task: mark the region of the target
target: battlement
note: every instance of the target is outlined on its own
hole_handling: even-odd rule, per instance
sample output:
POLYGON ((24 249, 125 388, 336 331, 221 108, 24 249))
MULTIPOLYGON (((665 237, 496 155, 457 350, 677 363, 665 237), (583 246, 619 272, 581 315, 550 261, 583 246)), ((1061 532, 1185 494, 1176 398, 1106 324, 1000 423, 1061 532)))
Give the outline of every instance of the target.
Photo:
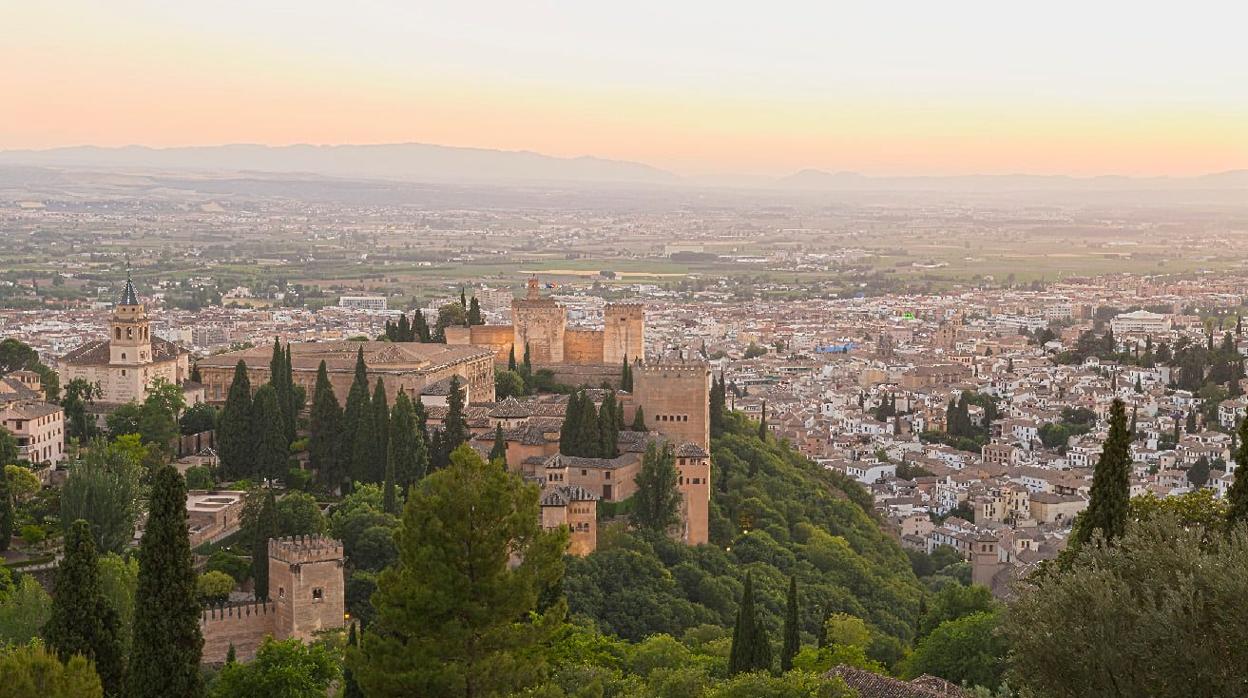
POLYGON ((271 615, 276 614, 276 605, 270 601, 254 601, 206 606, 201 611, 201 624, 206 624, 214 621, 237 620, 248 620, 254 617, 271 615))
POLYGON ((701 376, 709 373, 710 369, 708 363, 700 362, 677 363, 639 364, 635 370, 649 374, 655 373, 697 376, 701 376))
POLYGON ((626 315, 639 315, 644 313, 645 308, 644 304, 637 302, 608 302, 604 308, 604 313, 626 315))
POLYGON ((292 536, 290 537, 270 539, 268 543, 268 554, 270 559, 292 564, 305 564, 319 562, 342 561, 344 557, 343 544, 339 541, 323 536, 292 536))

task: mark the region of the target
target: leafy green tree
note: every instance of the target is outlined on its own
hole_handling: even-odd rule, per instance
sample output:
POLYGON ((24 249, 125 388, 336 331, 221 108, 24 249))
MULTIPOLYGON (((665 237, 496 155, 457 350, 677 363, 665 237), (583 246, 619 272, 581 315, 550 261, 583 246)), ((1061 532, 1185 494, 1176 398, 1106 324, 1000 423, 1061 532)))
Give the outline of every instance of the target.
POLYGON ((61 520, 67 536, 71 524, 80 519, 85 520, 90 526, 97 550, 108 552, 120 552, 131 542, 139 513, 140 481, 141 466, 119 443, 109 444, 98 438, 92 444, 84 460, 72 464, 68 478, 61 491, 61 520))
POLYGON ((933 631, 940 624, 966 616, 995 610, 996 606, 989 589, 981 585, 965 586, 958 584, 950 584, 941 588, 929 603, 927 612, 920 620, 918 636, 922 637, 933 631))
POLYGON ((913 653, 904 660, 901 672, 908 679, 924 674, 934 675, 960 685, 983 686, 994 690, 1000 685, 1005 666, 1007 647, 998 631, 1001 621, 1000 612, 978 612, 941 623, 918 643, 913 653))
POLYGON ((132 642, 132 634, 138 574, 138 560, 133 557, 124 557, 115 553, 107 553, 100 556, 98 562, 100 582, 100 589, 109 607, 116 612, 118 619, 117 629, 123 657, 129 655, 132 642))
POLYGON ((75 655, 82 655, 93 661, 108 695, 122 695, 125 679, 125 662, 118 630, 119 619, 115 610, 109 606, 102 592, 96 550, 89 524, 79 519, 72 524, 66 536, 64 557, 57 569, 56 590, 50 618, 44 629, 44 637, 64 661, 75 655))
POLYGON ((221 471, 226 479, 245 477, 250 474, 252 461, 256 448, 256 439, 253 433, 253 416, 251 387, 245 363, 240 359, 236 366, 235 371, 220 418, 216 439, 221 471))
POLYGON ((1202 456, 1188 469, 1187 478, 1194 488, 1202 488, 1207 483, 1210 471, 1210 463, 1208 457, 1202 456))
POLYGON ((500 370, 496 370, 495 377, 495 387, 496 399, 501 401, 509 397, 515 397, 524 395, 525 391, 525 384, 523 376, 513 368, 506 371, 500 370))
POLYGON ((0 376, 19 370, 28 370, 39 374, 45 400, 55 403, 59 398, 60 389, 59 376, 56 371, 40 361, 38 353, 29 346, 14 338, 7 338, 0 342, 0 376))
POLYGON ((536 684, 542 675, 545 651, 563 620, 565 606, 561 601, 539 610, 539 598, 561 578, 567 536, 562 530, 543 531, 539 523, 538 488, 525 484, 518 476, 489 465, 469 447, 461 446, 450 457, 450 466, 423 479, 406 506, 399 535, 399 562, 381 572, 373 599, 376 613, 358 649, 348 649, 348 664, 367 696, 475 696, 512 694, 536 684))
POLYGON ((1122 535, 1127 521, 1130 496, 1130 484, 1129 479, 1131 467, 1130 445, 1131 437, 1126 422, 1125 407, 1122 401, 1115 399, 1111 405, 1108 436, 1094 470, 1094 478, 1088 507, 1081 517, 1072 535, 1072 542, 1078 545, 1090 540, 1094 531, 1099 530, 1107 540, 1112 540, 1122 535))
POLYGON ((3 695, 7 698, 103 698, 104 689, 99 676, 89 661, 81 655, 75 655, 63 664, 55 654, 36 641, 28 644, 5 647, 0 646, 0 674, 3 678, 3 695))
POLYGON ((0 425, 0 465, 11 465, 16 463, 19 458, 19 446, 16 440, 8 430, 0 425))
POLYGON ((313 495, 306 492, 291 492, 275 502, 278 536, 282 537, 320 535, 325 532, 327 524, 320 507, 313 495))
POLYGON ((677 488, 678 474, 675 464, 675 453, 669 442, 660 446, 655 442, 650 442, 644 455, 641 467, 635 479, 636 490, 632 498, 633 508, 630 516, 634 527, 663 533, 680 522, 681 494, 677 488))
POLYGON ((233 698, 241 696, 268 696, 284 698, 324 698, 331 683, 340 677, 338 660, 327 646, 321 643, 306 645, 297 638, 276 641, 270 637, 265 639, 257 649, 255 659, 246 663, 231 663, 223 667, 212 687, 211 695, 220 698, 233 698))
MULTIPOLYGON (((25 575, 11 588, 0 592, 0 649, 6 644, 24 644, 38 638, 51 614, 52 600, 41 584, 32 575, 25 575)), ((0 566, 0 581, 7 577, 8 569, 0 566)))
POLYGON ((474 295, 471 299, 468 310, 467 317, 467 323, 470 325, 481 325, 485 324, 482 316, 478 299, 474 295))
POLYGON ((752 575, 747 572, 742 596, 733 632, 731 649, 728 661, 728 673, 734 675, 756 671, 771 671, 772 651, 766 629, 761 620, 755 613, 755 604, 752 575))
POLYGON ((198 577, 196 583, 196 589, 200 600, 206 603, 220 603, 226 601, 236 582, 229 574, 219 571, 208 571, 198 577))
POLYGON ((340 468, 341 460, 339 453, 343 439, 342 432, 343 414, 328 377, 326 363, 322 360, 318 368, 311 411, 309 418, 309 465, 316 470, 321 483, 331 489, 341 486, 345 474, 340 468))
POLYGON ((219 411, 209 403, 199 403, 187 409, 179 419, 179 428, 183 436, 212 430, 216 428, 219 411))
MULTIPOLYGON (((343 668, 342 678, 343 689, 342 694, 342 698, 364 698, 364 695, 349 665, 343 668)), ((359 643, 356 628, 356 623, 352 622, 349 628, 347 642, 348 651, 358 651, 359 643)))
POLYGON ((94 418, 87 410, 93 405, 95 400, 102 397, 102 391, 98 383, 92 383, 83 378, 75 378, 67 383, 61 404, 65 414, 65 430, 68 437, 77 439, 81 442, 85 442, 95 437, 99 431, 94 418))
POLYGON ((255 489, 248 494, 244 507, 241 530, 244 539, 249 542, 252 559, 252 573, 255 597, 262 600, 269 598, 268 569, 268 540, 280 536, 275 494, 271 488, 255 489))
POLYGON ((1236 611, 1248 596, 1248 538, 1242 525, 1229 537, 1209 532, 1165 514, 1127 526, 1126 533, 1111 545, 1098 538, 1079 548, 1068 567, 1032 577, 1031 587, 1014 599, 1002 627, 1010 649, 1007 674, 1011 684, 1024 686, 1036 696, 1148 696, 1157 698, 1243 695, 1246 687, 1243 667, 1248 665, 1248 627, 1236 611))
POLYGON ((199 669, 203 640, 199 627, 200 613, 188 535, 185 487, 180 474, 169 464, 156 471, 149 503, 149 515, 140 546, 138 588, 129 676, 130 696, 136 698, 174 696, 196 697, 203 694, 203 680, 199 669))
POLYGON ((800 649, 800 632, 796 577, 791 576, 786 602, 786 608, 781 659, 781 672, 787 672, 793 668, 793 659, 800 649))

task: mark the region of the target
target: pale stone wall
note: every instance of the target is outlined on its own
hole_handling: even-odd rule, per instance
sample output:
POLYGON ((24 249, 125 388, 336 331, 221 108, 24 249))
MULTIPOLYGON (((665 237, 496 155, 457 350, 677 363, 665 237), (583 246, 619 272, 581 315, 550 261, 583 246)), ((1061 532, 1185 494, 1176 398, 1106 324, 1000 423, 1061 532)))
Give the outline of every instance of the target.
MULTIPOLYGON (((508 360, 510 352, 513 346, 514 336, 514 328, 510 325, 476 325, 471 327, 470 344, 488 347, 495 351, 495 362, 506 364, 508 360)), ((518 364, 523 360, 523 348, 516 351, 516 360, 518 364)))
POLYGON ((523 360, 524 349, 527 345, 532 363, 536 365, 558 364, 564 362, 564 337, 566 326, 566 310, 555 302, 544 299, 539 301, 518 300, 513 303, 512 313, 514 329, 513 342, 517 349, 517 360, 523 360))
POLYGON ((98 383, 103 395, 97 402, 123 404, 132 400, 141 401, 147 396, 146 388, 159 377, 176 385, 189 374, 186 356, 176 359, 137 365, 116 366, 98 365, 63 365, 58 371, 63 386, 75 378, 82 378, 91 383, 98 383))
POLYGON ((564 339, 564 362, 572 364, 602 364, 604 335, 602 331, 581 329, 565 330, 564 339))

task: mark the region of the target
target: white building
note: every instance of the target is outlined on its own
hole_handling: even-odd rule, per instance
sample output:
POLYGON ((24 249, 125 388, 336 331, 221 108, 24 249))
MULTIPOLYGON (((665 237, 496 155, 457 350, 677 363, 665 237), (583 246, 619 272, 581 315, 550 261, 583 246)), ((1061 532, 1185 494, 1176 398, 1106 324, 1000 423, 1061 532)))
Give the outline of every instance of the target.
POLYGON ((384 311, 388 309, 387 299, 383 296, 341 296, 339 300, 339 307, 346 308, 379 311, 384 311))
POLYGON ((1171 322, 1168 316, 1143 310, 1139 310, 1131 312, 1120 314, 1111 320, 1111 327, 1115 335, 1120 335, 1130 333, 1144 333, 1148 334, 1168 332, 1171 328, 1171 322))

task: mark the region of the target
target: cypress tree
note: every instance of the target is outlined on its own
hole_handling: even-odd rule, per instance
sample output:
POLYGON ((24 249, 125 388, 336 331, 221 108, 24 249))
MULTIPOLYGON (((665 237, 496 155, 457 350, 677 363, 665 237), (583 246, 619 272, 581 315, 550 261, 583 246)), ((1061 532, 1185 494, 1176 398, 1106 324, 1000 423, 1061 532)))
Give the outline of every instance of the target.
POLYGON ((200 630, 200 613, 188 534, 185 484, 182 477, 172 465, 163 465, 154 474, 149 503, 149 515, 140 546, 133 638, 129 670, 129 695, 133 698, 165 698, 172 696, 195 698, 202 695, 204 689, 200 668, 203 640, 200 630))
POLYGON ((284 429, 276 390, 269 383, 257 390, 253 407, 258 435, 254 457, 254 468, 251 474, 256 477, 272 481, 285 477, 289 469, 290 456, 288 443, 285 439, 284 429))
POLYGON ((228 647, 225 662, 226 665, 231 665, 236 663, 236 650, 234 644, 231 642, 228 647))
POLYGON ((430 471, 437 470, 444 468, 449 464, 449 454, 445 447, 445 438, 443 429, 435 429, 431 431, 429 443, 430 463, 430 471))
POLYGON ((626 355, 622 360, 622 365, 620 379, 620 386, 621 390, 628 391, 632 391, 632 386, 630 364, 626 355))
POLYGON ((302 401, 306 399, 306 392, 295 384, 293 380, 293 366, 290 345, 288 341, 285 351, 285 376, 284 380, 287 390, 286 398, 289 404, 286 436, 288 445, 295 440, 297 434, 298 416, 302 406, 302 401))
MULTIPOLYGON (((355 678, 351 663, 346 663, 343 668, 343 687, 342 698, 364 698, 364 695, 355 678)), ((352 622, 348 633, 347 646, 358 651, 359 643, 356 628, 356 624, 352 622)))
POLYGON ((287 445, 293 440, 295 428, 295 418, 292 412, 293 403, 292 388, 292 377, 289 373, 286 358, 286 354, 282 347, 279 339, 275 337, 272 356, 270 363, 270 384, 274 388, 282 428, 281 432, 287 439, 287 445))
POLYGON ((1128 516, 1131 460, 1130 453, 1130 434, 1128 430, 1124 403, 1116 398, 1111 405, 1108 436, 1094 470, 1094 476, 1089 505, 1072 536, 1072 540, 1078 544, 1086 543, 1092 537, 1094 530, 1100 530, 1107 541, 1112 541, 1124 534, 1128 516))
POLYGON ((414 311, 414 332, 419 342, 426 343, 432 342, 431 332, 423 311, 418 308, 414 311))
POLYGON ((799 615, 797 595, 797 585, 795 577, 791 575, 786 602, 786 612, 784 622, 784 630, 783 645, 781 657, 781 672, 787 672, 793 668, 793 659, 800 649, 799 620, 799 615))
POLYGON ((348 394, 343 416, 339 454, 341 459, 340 466, 349 480, 360 479, 360 473, 356 470, 355 455, 355 448, 358 433, 362 427, 366 428, 371 422, 370 402, 366 368, 361 347, 358 351, 353 382, 348 394))
POLYGON ((728 666, 729 675, 750 672, 771 670, 771 650, 769 640, 760 618, 756 616, 752 578, 752 574, 747 572, 743 593, 734 628, 728 666))
POLYGON ((429 434, 427 422, 427 413, 421 396, 417 395, 413 405, 413 411, 418 431, 427 444, 429 438, 429 434))
POLYGON ((406 314, 401 314, 396 329, 396 341, 407 342, 412 341, 411 336, 412 329, 407 317, 406 314))
POLYGON ((474 296, 470 301, 467 313, 467 320, 469 325, 480 325, 484 324, 478 299, 474 296))
POLYGON ((678 488, 678 471, 675 464, 674 450, 670 443, 664 443, 661 448, 652 440, 648 445, 635 481, 636 490, 632 498, 633 509, 630 515, 631 523, 638 528, 663 533, 680 522, 681 493, 678 488))
POLYGON ((3 472, 4 464, 0 462, 0 553, 8 550, 14 530, 15 520, 15 512, 12 496, 7 478, 3 472))
POLYGON ((719 378, 712 377, 712 384, 709 396, 710 426, 712 435, 719 435, 723 431, 726 402, 726 396, 724 379, 722 373, 719 378))
POLYGON ((248 473, 255 448, 252 433, 252 400, 250 383, 245 362, 240 359, 236 365, 233 379, 219 421, 217 435, 217 443, 221 469, 224 476, 231 479, 243 477, 248 473))
POLYGON ((600 447, 601 439, 599 429, 599 419, 597 409, 591 396, 583 395, 579 405, 583 413, 578 421, 578 431, 575 441, 576 455, 586 457, 600 457, 600 447))
POLYGON ((759 439, 765 442, 767 439, 768 432, 767 419, 767 404, 764 399, 762 406, 761 416, 758 431, 758 435, 759 439))
POLYGON ((94 662, 107 696, 123 696, 125 684, 123 650, 119 632, 119 617, 103 595, 94 540, 88 522, 80 519, 72 524, 65 539, 64 556, 57 570, 55 592, 49 619, 43 629, 43 636, 64 662, 77 653, 94 662))
POLYGON ((606 458, 613 458, 617 455, 619 431, 617 410, 619 409, 613 391, 609 391, 604 399, 598 418, 599 445, 598 450, 599 457, 606 458))
POLYGON ((508 363, 508 371, 516 371, 517 366, 516 365, 515 349, 514 344, 509 348, 508 363))
POLYGON ((506 466, 506 458, 507 452, 506 443, 501 424, 496 426, 493 446, 489 454, 489 462, 501 462, 505 469, 506 466))
POLYGON ((383 498, 383 511, 389 514, 397 514, 398 509, 395 488, 395 464, 392 458, 387 458, 384 471, 383 498))
POLYGON ((375 441, 370 445, 372 482, 379 482, 383 481, 389 450, 388 446, 391 417, 384 386, 382 379, 378 378, 372 400, 370 404, 375 441))
POLYGON ((254 595, 257 600, 267 600, 269 596, 269 588, 268 541, 279 536, 275 494, 271 488, 265 488, 255 519, 248 522, 252 560, 252 574, 254 582, 254 595))
POLYGON ((569 396, 560 433, 560 453, 566 455, 577 455, 575 441, 580 430, 578 425, 582 414, 580 403, 580 392, 574 392, 569 396))
POLYGON ((466 313, 468 309, 468 305, 465 291, 463 286, 461 286, 460 303, 461 307, 466 313))
POLYGON ((423 432, 418 424, 415 411, 405 392, 401 391, 391 412, 387 456, 387 468, 392 468, 395 487, 405 492, 408 487, 423 477, 428 466, 429 455, 423 432))
POLYGON ((531 373, 532 365, 531 360, 530 347, 528 342, 526 341, 524 346, 523 365, 527 373, 531 373))
POLYGON ((1197 422, 1195 410, 1190 410, 1186 416, 1185 425, 1186 432, 1189 434, 1194 434, 1197 430, 1197 422))
POLYGON ((464 410, 465 404, 465 395, 458 375, 452 375, 447 400, 448 409, 444 425, 443 447, 447 454, 453 451, 468 440, 469 436, 464 410))
POLYGON ((633 421, 631 427, 631 431, 643 432, 648 431, 645 421, 643 406, 639 405, 635 409, 633 421))
POLYGON ((342 411, 327 375, 327 366, 322 360, 318 369, 309 424, 309 464, 317 473, 322 484, 332 490, 340 486, 344 474, 342 470, 338 451, 341 447, 342 431, 342 411))
POLYGON ((1236 464, 1235 479, 1227 494, 1229 509, 1227 515, 1228 521, 1232 526, 1248 520, 1248 464, 1248 440, 1248 419, 1242 419, 1239 424, 1237 440, 1238 445, 1233 457, 1236 464))

